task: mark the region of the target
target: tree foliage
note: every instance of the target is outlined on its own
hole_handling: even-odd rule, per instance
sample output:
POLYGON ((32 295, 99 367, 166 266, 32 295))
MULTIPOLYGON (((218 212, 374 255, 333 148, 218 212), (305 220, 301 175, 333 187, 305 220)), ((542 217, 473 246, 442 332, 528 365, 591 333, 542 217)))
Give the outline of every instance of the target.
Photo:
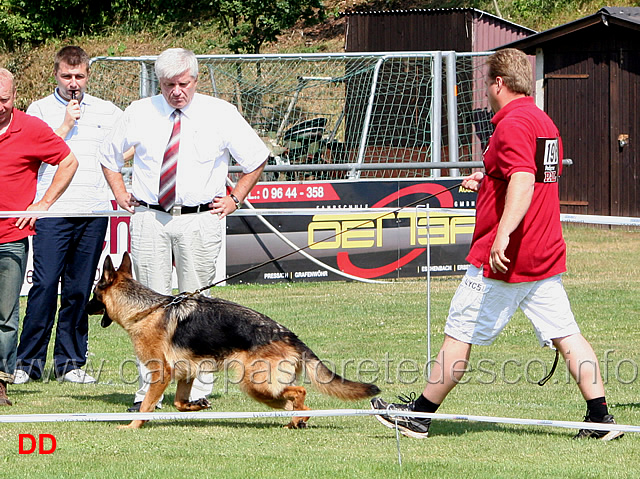
POLYGON ((214 19, 220 25, 229 38, 227 46, 234 53, 259 53, 261 46, 266 42, 274 42, 282 31, 292 27, 300 20, 310 23, 322 21, 324 17, 324 12, 322 0, 217 0, 213 2, 214 19))
POLYGON ((9 51, 23 45, 35 45, 52 38, 61 38, 78 35, 98 34, 109 28, 120 27, 132 33, 148 29, 173 27, 178 30, 183 30, 191 25, 212 21, 217 23, 228 37, 227 48, 234 53, 257 53, 265 42, 274 41, 282 31, 291 27, 300 19, 306 22, 321 21, 324 17, 322 0, 195 0, 177 5, 175 0, 0 0, 0 46, 9 51))
POLYGON ((0 41, 6 49, 12 49, 23 44, 32 45, 37 44, 51 38, 90 33, 105 26, 113 16, 115 2, 104 0, 0 0, 0 41))

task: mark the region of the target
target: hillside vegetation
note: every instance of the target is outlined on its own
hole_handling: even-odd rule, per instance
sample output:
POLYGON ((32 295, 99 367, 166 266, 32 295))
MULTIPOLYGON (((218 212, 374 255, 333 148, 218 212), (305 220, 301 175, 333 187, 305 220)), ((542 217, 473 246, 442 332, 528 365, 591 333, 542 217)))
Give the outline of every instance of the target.
MULTIPOLYGON (((184 24, 158 24, 133 33, 130 25, 114 25, 106 31, 80 37, 51 39, 37 46, 22 46, 0 54, 0 64, 15 73, 19 92, 16 106, 24 110, 33 101, 50 93, 53 86, 52 63, 54 53, 62 46, 69 44, 79 44, 92 56, 129 56, 154 55, 166 48, 179 46, 191 49, 198 54, 230 53, 224 47, 223 35, 212 21, 201 20, 184 24)), ((324 0, 325 21, 313 26, 306 26, 301 22, 293 28, 282 33, 275 42, 265 44, 261 51, 265 53, 285 53, 344 52, 344 31, 346 21, 342 13, 349 11, 371 11, 437 8, 476 8, 504 18, 515 23, 540 31, 548 29, 594 13, 609 2, 600 0, 474 0, 464 1, 376 0, 324 0)), ((615 6, 639 6, 640 1, 618 1, 615 6)))

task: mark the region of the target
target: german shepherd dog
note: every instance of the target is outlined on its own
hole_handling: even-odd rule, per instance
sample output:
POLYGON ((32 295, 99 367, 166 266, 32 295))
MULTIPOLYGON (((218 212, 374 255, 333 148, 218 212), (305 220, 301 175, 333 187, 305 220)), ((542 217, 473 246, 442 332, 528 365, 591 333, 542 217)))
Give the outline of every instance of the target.
MULTIPOLYGON (((357 400, 373 396, 381 392, 376 385, 346 380, 330 370, 294 333, 265 315, 243 306, 223 299, 187 294, 172 296, 162 295, 140 284, 132 276, 130 256, 125 252, 120 266, 116 271, 109 256, 105 259, 102 275, 86 308, 89 314, 104 314, 100 324, 105 328, 114 321, 124 328, 131 338, 136 355, 151 371, 150 387, 140 407, 140 412, 151 412, 172 379, 178 381, 174 404, 179 411, 196 411, 210 407, 208 400, 188 401, 193 381, 205 363, 207 371, 217 371, 228 368, 236 371, 241 389, 252 398, 273 408, 301 411, 309 409, 305 404, 306 388, 295 384, 303 371, 320 392, 344 400, 357 400)), ((305 428, 309 417, 293 417, 287 428, 305 428)), ((147 421, 134 419, 126 428, 139 428, 147 421)))

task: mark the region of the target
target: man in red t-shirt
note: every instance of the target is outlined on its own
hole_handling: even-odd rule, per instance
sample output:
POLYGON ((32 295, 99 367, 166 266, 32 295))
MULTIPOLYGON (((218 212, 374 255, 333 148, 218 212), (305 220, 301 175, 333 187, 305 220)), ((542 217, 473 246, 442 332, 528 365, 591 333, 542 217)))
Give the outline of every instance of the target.
MULTIPOLYGON (((472 345, 490 345, 520 307, 533 326, 540 345, 556 348, 564 358, 587 404, 586 423, 615 424, 613 416, 609 414, 597 357, 576 324, 561 278, 566 269, 566 248, 562 235, 557 181, 561 172, 562 145, 557 128, 549 117, 535 105, 531 96, 532 84, 531 64, 525 54, 516 49, 504 49, 488 58, 487 94, 490 105, 495 114, 492 120, 495 130, 484 153, 484 172, 476 172, 463 180, 462 186, 478 192, 475 229, 468 258, 470 265, 452 300, 445 328, 445 338, 426 387, 420 396, 406 398, 403 404, 389 404, 379 398, 372 399, 372 408, 434 413, 449 393, 462 379, 472 345)), ((386 426, 398 429, 408 437, 427 438, 431 419, 382 415, 375 417, 386 426)), ((611 440, 622 436, 622 431, 600 431, 584 428, 575 436, 611 440)))
MULTIPOLYGON (((62 194, 70 182, 77 168, 77 160, 64 141, 45 123, 14 108, 16 90, 13 75, 6 69, 0 67, 0 165, 0 211, 46 211, 62 194), (38 170, 42 162, 58 165, 58 169, 49 188, 40 201, 33 203, 36 192, 38 170)), ((24 277, 28 252, 28 236, 34 234, 35 217, 0 218, 0 407, 13 405, 7 396, 6 385, 13 381, 16 358, 17 335, 19 322, 19 296, 24 277)))

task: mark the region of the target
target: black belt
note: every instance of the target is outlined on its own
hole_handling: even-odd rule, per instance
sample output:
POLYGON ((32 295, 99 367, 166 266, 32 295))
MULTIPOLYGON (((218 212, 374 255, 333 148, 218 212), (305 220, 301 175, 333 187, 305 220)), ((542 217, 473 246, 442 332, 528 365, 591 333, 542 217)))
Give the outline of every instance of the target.
POLYGON ((206 211, 210 211, 212 208, 210 203, 202 204, 195 206, 186 206, 176 205, 172 207, 169 211, 167 211, 159 205, 155 205, 149 204, 143 201, 138 200, 139 204, 142 206, 170 214, 173 216, 178 216, 182 214, 186 214, 195 213, 206 211))

